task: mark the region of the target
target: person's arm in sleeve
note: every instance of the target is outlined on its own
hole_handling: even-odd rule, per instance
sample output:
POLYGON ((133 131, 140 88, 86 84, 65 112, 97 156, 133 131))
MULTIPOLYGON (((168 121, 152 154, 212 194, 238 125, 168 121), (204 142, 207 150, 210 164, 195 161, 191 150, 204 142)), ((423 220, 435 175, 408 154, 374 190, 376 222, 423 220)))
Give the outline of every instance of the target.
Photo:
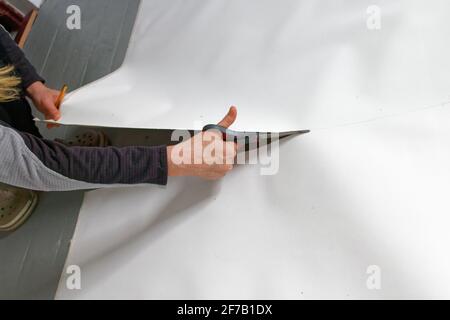
POLYGON ((133 147, 117 148, 111 147, 103 148, 71 147, 55 142, 38 138, 32 135, 18 131, 0 123, 0 167, 0 181, 8 184, 33 190, 48 191, 65 191, 81 189, 90 189, 120 185, 154 184, 166 185, 168 177, 167 146, 153 147, 133 147))
POLYGON ((0 51, 4 53, 6 56, 2 57, 6 63, 13 65, 17 74, 22 80, 21 86, 24 95, 26 95, 32 99, 35 106, 40 112, 42 112, 47 120, 59 120, 61 116, 60 112, 55 104, 59 94, 59 92, 45 86, 45 81, 36 71, 32 64, 28 61, 23 52, 12 39, 7 31, 0 25, 0 51))
POLYGON ((22 87, 24 91, 31 85, 36 82, 40 82, 45 83, 44 79, 38 74, 33 66, 26 58, 22 50, 21 50, 10 36, 10 34, 0 25, 0 45, 6 55, 5 60, 10 64, 14 65, 16 71, 18 75, 22 80, 22 87))

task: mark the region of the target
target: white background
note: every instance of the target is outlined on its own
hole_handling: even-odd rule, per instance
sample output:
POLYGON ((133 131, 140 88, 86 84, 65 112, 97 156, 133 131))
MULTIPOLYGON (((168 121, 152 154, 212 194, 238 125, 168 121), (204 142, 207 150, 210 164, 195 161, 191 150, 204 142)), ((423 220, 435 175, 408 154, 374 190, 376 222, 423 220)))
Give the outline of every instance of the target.
POLYGON ((448 214, 450 182, 449 119, 449 48, 446 42, 450 32, 447 15, 450 5, 447 1, 377 1, 382 13, 381 30, 369 30, 366 25, 368 1, 246 1, 202 0, 180 1, 144 0, 127 59, 122 70, 69 96, 63 111, 63 123, 89 124, 126 127, 193 128, 220 118, 231 103, 239 107, 239 115, 235 129, 268 130, 313 129, 312 133, 283 142, 280 147, 280 171, 275 176, 261 176, 259 166, 241 166, 221 182, 211 183, 189 178, 170 179, 166 188, 153 186, 89 192, 86 196, 67 263, 79 265, 82 271, 82 290, 67 290, 63 273, 57 298, 273 298, 450 298, 448 214), (382 269, 382 289, 373 291, 366 287, 366 268, 375 264, 382 269))

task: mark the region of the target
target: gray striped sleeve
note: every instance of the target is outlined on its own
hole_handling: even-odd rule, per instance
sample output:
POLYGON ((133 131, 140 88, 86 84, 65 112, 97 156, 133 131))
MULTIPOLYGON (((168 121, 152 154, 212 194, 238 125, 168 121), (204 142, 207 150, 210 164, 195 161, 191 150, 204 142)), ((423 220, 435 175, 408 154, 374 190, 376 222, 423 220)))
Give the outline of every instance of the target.
POLYGON ((55 143, 40 139, 30 135, 18 132, 11 128, 0 124, 0 182, 28 189, 44 191, 66 191, 84 189, 89 189, 136 184, 167 184, 167 178, 166 147, 136 149, 119 149, 115 148, 104 150, 84 148, 72 149, 55 143))

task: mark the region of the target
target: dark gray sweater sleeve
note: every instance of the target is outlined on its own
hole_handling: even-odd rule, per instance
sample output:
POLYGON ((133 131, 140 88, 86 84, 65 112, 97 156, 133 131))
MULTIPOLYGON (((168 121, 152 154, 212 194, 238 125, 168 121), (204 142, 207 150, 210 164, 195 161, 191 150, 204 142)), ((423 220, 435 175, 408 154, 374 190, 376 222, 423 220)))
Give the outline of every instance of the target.
POLYGON ((69 147, 52 141, 41 139, 29 134, 17 131, 0 122, 0 182, 31 189, 46 191, 63 191, 81 189, 89 189, 120 185, 154 184, 163 185, 167 184, 168 175, 167 156, 167 146, 153 147, 98 148, 76 147, 69 147))
POLYGON ((10 36, 8 32, 0 25, 0 51, 5 56, 1 58, 7 63, 14 65, 16 71, 18 75, 22 80, 22 88, 25 89, 35 82, 39 81, 44 82, 43 78, 39 76, 35 69, 32 65, 26 58, 23 52, 17 45, 10 36))

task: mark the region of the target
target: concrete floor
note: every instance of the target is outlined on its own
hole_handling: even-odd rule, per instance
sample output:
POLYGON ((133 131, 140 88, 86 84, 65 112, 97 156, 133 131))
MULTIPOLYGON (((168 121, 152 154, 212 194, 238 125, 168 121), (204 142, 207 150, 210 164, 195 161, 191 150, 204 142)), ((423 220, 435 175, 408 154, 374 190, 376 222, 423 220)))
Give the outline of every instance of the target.
MULTIPOLYGON (((139 5, 140 0, 47 0, 42 7, 37 21, 34 26, 25 48, 28 58, 47 81, 48 86, 59 89, 66 82, 72 90, 100 78, 118 68, 124 59, 139 5), (73 4, 80 6, 82 19, 81 30, 68 30, 66 26, 67 7, 73 4)), ((83 198, 84 192, 50 193, 41 193, 39 206, 25 225, 14 233, 0 235, 0 299, 53 299, 65 262, 83 198)), ((64 127, 49 131, 41 126, 41 132, 48 138, 71 136, 72 127, 64 127)), ((111 132, 112 137, 116 133, 111 132)))

